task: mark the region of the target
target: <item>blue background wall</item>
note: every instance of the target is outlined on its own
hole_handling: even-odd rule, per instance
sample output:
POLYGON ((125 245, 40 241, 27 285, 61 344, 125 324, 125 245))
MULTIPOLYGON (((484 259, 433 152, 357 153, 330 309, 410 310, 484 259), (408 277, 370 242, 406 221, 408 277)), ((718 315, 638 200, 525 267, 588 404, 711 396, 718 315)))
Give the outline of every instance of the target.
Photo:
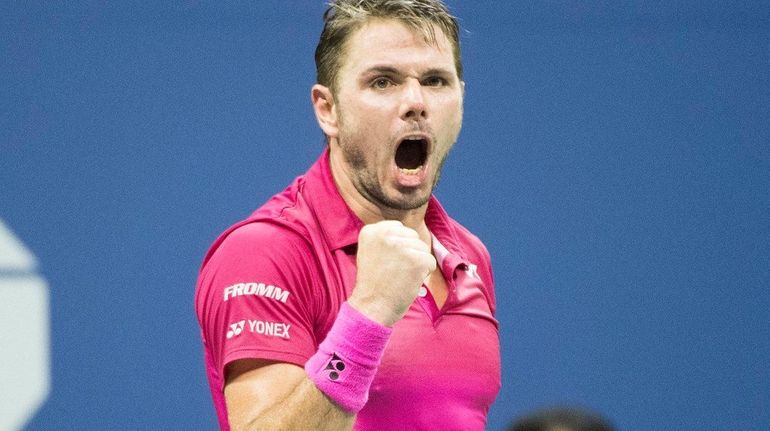
MULTIPOLYGON (((532 409, 559 403, 577 404, 602 412, 623 430, 770 430, 770 15, 765 1, 449 2, 462 21, 467 96, 464 128, 437 192, 449 211, 486 241, 495 262, 504 366, 504 388, 490 414, 489 430, 501 430, 513 418, 532 409)), ((205 378, 192 300, 197 268, 206 248, 222 229, 243 217, 304 170, 320 153, 323 142, 308 101, 314 77, 312 55, 321 25, 322 5, 317 1, 246 2, 222 6, 197 2, 91 2, 2 2, 0 10, 0 215, 37 256, 51 287, 53 391, 27 429, 212 429, 216 427, 205 378)))

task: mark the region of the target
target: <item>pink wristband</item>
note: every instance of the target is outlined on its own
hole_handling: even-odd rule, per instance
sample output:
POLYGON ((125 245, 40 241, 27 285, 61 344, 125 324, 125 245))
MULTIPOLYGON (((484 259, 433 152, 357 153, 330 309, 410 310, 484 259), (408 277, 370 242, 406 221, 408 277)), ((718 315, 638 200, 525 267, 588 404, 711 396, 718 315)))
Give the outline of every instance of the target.
POLYGON ((304 368, 308 376, 320 390, 345 410, 351 413, 356 413, 361 410, 368 400, 369 389, 392 331, 392 329, 371 320, 344 302, 341 306, 335 322, 324 341, 320 344, 318 350, 306 363, 304 368))

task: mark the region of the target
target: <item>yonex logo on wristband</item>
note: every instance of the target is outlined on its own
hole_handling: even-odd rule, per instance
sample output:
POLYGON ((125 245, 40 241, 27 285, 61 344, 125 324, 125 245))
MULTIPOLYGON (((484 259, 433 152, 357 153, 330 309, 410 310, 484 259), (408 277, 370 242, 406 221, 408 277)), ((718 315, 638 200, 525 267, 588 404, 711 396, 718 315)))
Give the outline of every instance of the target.
POLYGON ((327 374, 327 376, 330 380, 334 381, 338 380, 342 372, 345 370, 346 366, 344 362, 337 354, 333 354, 331 359, 328 363, 324 370, 327 374))
POLYGON ((346 411, 353 413, 360 411, 368 400, 368 393, 392 329, 370 320, 345 302, 341 305, 336 319, 326 337, 320 344, 316 352, 305 364, 304 368, 309 377, 320 390, 346 411))

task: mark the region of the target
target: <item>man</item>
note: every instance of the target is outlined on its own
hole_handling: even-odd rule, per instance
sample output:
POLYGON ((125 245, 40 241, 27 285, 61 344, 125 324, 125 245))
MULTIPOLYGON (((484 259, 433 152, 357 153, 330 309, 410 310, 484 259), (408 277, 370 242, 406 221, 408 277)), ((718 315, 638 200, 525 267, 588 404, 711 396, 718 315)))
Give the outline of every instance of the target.
POLYGON ((202 332, 208 378, 222 429, 318 430, 433 429, 483 430, 487 413, 500 388, 500 356, 492 277, 488 253, 480 241, 448 216, 432 194, 443 163, 461 128, 464 87, 456 22, 439 0, 336 0, 330 4, 316 54, 317 82, 311 89, 311 102, 328 144, 320 159, 303 175, 250 216, 221 235, 204 259, 196 292, 196 309, 202 332))

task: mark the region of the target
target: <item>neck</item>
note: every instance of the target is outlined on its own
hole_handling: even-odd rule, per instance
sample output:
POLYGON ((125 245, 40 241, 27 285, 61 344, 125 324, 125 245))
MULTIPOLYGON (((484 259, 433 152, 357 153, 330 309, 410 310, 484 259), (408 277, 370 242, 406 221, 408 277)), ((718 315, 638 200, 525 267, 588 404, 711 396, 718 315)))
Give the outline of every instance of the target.
POLYGON ((365 224, 370 224, 385 220, 397 220, 418 232, 422 240, 430 244, 430 234, 424 220, 427 209, 427 203, 415 209, 409 210, 403 210, 386 207, 374 203, 359 193, 346 171, 345 165, 341 159, 341 155, 334 151, 330 151, 330 165, 335 184, 344 201, 357 217, 365 224))

